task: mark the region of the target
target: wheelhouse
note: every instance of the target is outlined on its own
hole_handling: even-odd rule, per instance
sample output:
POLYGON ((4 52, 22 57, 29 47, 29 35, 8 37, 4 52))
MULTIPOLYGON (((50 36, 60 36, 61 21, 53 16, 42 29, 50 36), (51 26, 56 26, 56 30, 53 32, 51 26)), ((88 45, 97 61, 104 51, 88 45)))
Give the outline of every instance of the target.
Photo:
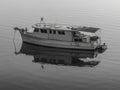
POLYGON ((33 31, 34 34, 41 38, 45 39, 60 40, 64 41, 79 42, 88 43, 92 43, 96 42, 96 44, 100 44, 101 43, 100 36, 96 35, 96 32, 99 31, 99 28, 87 27, 72 27, 63 25, 55 24, 56 25, 52 24, 45 24, 45 22, 42 26, 41 23, 37 23, 39 24, 34 24, 36 25, 32 26, 34 30, 33 31))

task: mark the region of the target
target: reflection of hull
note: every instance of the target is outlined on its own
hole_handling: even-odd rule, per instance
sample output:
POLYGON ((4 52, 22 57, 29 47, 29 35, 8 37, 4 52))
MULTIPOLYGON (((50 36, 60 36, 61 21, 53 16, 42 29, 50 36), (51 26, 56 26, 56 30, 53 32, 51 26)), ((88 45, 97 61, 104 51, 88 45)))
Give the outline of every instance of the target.
POLYGON ((32 45, 27 43, 23 43, 23 44, 19 53, 22 53, 28 55, 32 55, 34 58, 33 62, 40 63, 53 64, 57 65, 60 64, 65 65, 80 66, 95 66, 100 62, 98 61, 84 61, 80 59, 84 58, 84 59, 88 58, 92 59, 97 56, 97 53, 92 51, 78 51, 68 50, 53 48, 44 47, 32 45))
POLYGON ((79 50, 94 50, 98 47, 96 46, 94 46, 89 43, 85 43, 79 42, 80 43, 76 42, 64 41, 57 40, 43 39, 40 38, 34 35, 30 34, 25 34, 21 32, 21 36, 23 41, 29 43, 33 44, 38 45, 49 47, 58 48, 68 49, 79 50))

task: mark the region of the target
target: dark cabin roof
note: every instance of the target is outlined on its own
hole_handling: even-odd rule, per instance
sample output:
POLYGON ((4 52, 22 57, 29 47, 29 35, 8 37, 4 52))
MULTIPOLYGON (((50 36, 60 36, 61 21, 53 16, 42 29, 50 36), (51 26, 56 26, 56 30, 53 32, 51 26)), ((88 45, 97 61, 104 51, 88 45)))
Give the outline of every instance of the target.
POLYGON ((78 28, 72 28, 73 30, 77 30, 87 32, 93 33, 97 32, 100 28, 88 27, 80 27, 78 28))

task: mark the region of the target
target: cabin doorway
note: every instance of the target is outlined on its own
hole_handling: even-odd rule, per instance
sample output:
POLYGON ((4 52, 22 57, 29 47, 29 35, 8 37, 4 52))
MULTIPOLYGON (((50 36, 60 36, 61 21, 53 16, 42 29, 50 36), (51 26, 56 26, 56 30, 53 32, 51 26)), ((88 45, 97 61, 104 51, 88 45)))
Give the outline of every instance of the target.
POLYGON ((82 38, 80 37, 80 33, 78 32, 72 32, 73 40, 75 42, 82 42, 82 38))

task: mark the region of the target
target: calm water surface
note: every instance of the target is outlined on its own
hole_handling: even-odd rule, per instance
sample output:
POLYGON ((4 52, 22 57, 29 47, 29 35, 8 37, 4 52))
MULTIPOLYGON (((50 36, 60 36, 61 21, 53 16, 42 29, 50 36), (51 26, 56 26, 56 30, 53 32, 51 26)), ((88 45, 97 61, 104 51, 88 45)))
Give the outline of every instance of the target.
POLYGON ((8 0, 10 1, 1 0, 0 3, 0 61, 0 90, 119 90, 120 88, 120 40, 120 5, 120 0, 91 0, 93 1, 87 0, 48 0, 8 0), (79 25, 92 26, 101 28, 102 32, 102 41, 108 45, 108 49, 104 53, 92 52, 87 52, 79 51, 81 52, 71 51, 57 50, 53 49, 34 46, 23 43, 18 32, 16 33, 15 37, 15 45, 13 42, 13 37, 14 33, 13 29, 15 26, 24 27, 29 27, 33 24, 39 22, 40 17, 44 17, 46 22, 69 24, 79 25))

